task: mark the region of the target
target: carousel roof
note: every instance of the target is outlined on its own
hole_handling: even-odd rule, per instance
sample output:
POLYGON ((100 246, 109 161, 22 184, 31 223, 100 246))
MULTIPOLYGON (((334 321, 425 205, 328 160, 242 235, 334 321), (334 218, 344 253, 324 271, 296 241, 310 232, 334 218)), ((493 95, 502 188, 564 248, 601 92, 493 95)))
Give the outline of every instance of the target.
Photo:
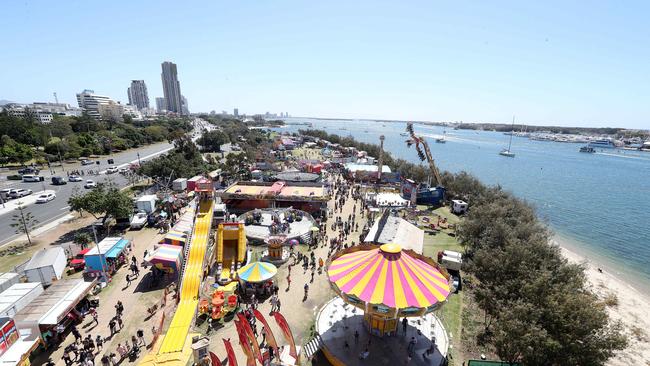
POLYGON ((450 292, 448 279, 434 265, 426 262, 422 256, 410 251, 402 251, 400 246, 396 244, 385 244, 380 247, 373 246, 345 253, 334 259, 328 269, 328 275, 331 282, 343 293, 349 296, 353 295, 365 302, 375 304, 383 304, 390 307, 397 308, 415 307, 419 308, 428 307, 446 299, 450 292))
POLYGON ((273 277, 277 272, 277 267, 271 263, 261 262, 253 262, 241 268, 237 272, 241 280, 248 282, 261 282, 269 279, 273 277))

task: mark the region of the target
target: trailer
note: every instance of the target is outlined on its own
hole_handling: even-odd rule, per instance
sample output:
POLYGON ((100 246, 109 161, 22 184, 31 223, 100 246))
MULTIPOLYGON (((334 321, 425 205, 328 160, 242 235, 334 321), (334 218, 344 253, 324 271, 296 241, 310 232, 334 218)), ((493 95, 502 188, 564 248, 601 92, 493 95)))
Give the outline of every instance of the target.
POLYGON ((44 288, 40 282, 29 282, 27 283, 18 283, 13 285, 6 290, 0 293, 0 317, 8 317, 13 318, 16 313, 17 313, 25 307, 42 293, 44 292, 44 288))
POLYGON ((29 282, 39 282, 45 287, 50 286, 53 282, 61 279, 67 265, 67 257, 63 248, 59 247, 44 249, 35 253, 23 271, 29 282))
POLYGON ((0 293, 4 292, 6 290, 14 284, 18 283, 20 281, 20 277, 19 274, 15 273, 7 272, 9 273, 1 273, 0 276, 0 293))
POLYGON ((187 180, 186 190, 189 192, 193 192, 194 191, 196 187, 196 183, 203 178, 201 175, 197 175, 187 180))
POLYGON ((177 178, 179 179, 175 179, 172 183, 172 189, 175 191, 179 192, 183 191, 187 189, 187 179, 185 178, 177 178))

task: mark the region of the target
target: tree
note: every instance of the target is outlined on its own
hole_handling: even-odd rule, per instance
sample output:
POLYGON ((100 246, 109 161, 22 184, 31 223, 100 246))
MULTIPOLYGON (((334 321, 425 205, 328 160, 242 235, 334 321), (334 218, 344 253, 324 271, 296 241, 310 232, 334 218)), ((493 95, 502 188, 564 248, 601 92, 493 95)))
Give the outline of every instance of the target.
POLYGON ((83 195, 75 194, 69 198, 68 203, 70 210, 80 212, 85 211, 97 218, 104 214, 104 220, 109 216, 116 218, 122 218, 129 217, 133 210, 133 202, 130 196, 113 185, 99 184, 95 189, 83 195))
POLYGON ((210 152, 221 152, 221 146, 229 141, 227 135, 220 131, 216 130, 212 130, 204 133, 196 142, 201 146, 203 151, 210 152))
POLYGON ((18 213, 13 215, 12 219, 13 223, 9 226, 16 228, 16 234, 26 234, 29 244, 32 245, 30 234, 31 229, 38 224, 38 220, 34 218, 31 212, 26 211, 25 206, 20 201, 15 209, 18 213))
POLYGON ((89 244, 89 243, 93 242, 91 237, 88 233, 84 232, 77 232, 74 237, 73 242, 81 247, 82 250, 87 248, 89 244))

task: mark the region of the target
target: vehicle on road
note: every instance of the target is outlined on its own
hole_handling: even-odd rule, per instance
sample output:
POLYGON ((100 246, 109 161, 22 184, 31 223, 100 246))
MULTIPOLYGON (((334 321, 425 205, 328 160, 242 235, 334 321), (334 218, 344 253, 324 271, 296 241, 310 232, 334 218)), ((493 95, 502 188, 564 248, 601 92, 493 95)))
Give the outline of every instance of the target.
POLYGON ((118 170, 117 166, 110 166, 108 169, 107 167, 106 174, 110 174, 117 173, 118 171, 118 170))
POLYGON ((124 174, 129 172, 130 170, 130 168, 128 167, 121 167, 123 168, 119 168, 119 173, 123 173, 124 174))
POLYGON ((23 168, 18 170, 18 174, 22 175, 27 174, 31 174, 36 175, 39 173, 39 169, 32 167, 25 167, 23 168))
POLYGON ((10 197, 14 198, 20 198, 31 194, 34 192, 30 189, 24 189, 20 188, 22 189, 12 189, 10 192, 10 197))
POLYGON ((90 251, 90 247, 85 249, 81 250, 75 257, 71 259, 68 268, 68 272, 76 272, 84 269, 85 267, 85 262, 84 255, 88 252, 90 251))
POLYGON ((95 163, 91 160, 87 159, 82 159, 81 162, 82 165, 90 165, 95 163))
POLYGON ((63 177, 59 176, 55 176, 51 178, 52 185, 63 185, 67 184, 67 182, 63 177))
POLYGON ((86 183, 84 184, 84 188, 89 189, 97 187, 97 183, 95 181, 91 180, 86 180, 86 183))
POLYGON ((144 211, 140 211, 137 213, 131 218, 130 223, 130 228, 133 229, 141 229, 146 226, 148 214, 144 211))
POLYGON ((37 197, 36 203, 46 203, 55 199, 56 198, 56 194, 53 192, 44 192, 37 197))
POLYGON ((22 181, 25 182, 37 182, 44 181, 44 177, 36 175, 30 174, 26 174, 22 176, 22 181))
POLYGON ((69 182, 80 182, 84 180, 79 176, 77 175, 70 175, 68 179, 69 182))

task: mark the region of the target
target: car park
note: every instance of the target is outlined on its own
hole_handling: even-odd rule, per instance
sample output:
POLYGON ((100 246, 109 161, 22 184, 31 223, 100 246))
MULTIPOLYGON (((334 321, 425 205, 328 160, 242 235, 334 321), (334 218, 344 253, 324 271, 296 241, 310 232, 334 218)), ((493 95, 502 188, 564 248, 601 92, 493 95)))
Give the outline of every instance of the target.
POLYGON ((39 195, 36 201, 36 203, 46 203, 55 199, 56 198, 56 194, 53 192, 48 192, 46 191, 39 195))
POLYGON ((30 189, 24 189, 20 188, 22 189, 12 189, 10 192, 10 197, 15 198, 20 198, 31 194, 34 192, 30 189))
POLYGON ((68 179, 69 182, 80 182, 84 180, 79 176, 77 175, 70 175, 68 179))
POLYGON ((91 180, 86 180, 86 183, 84 184, 84 188, 89 189, 94 188, 98 185, 97 184, 95 181, 91 180))

